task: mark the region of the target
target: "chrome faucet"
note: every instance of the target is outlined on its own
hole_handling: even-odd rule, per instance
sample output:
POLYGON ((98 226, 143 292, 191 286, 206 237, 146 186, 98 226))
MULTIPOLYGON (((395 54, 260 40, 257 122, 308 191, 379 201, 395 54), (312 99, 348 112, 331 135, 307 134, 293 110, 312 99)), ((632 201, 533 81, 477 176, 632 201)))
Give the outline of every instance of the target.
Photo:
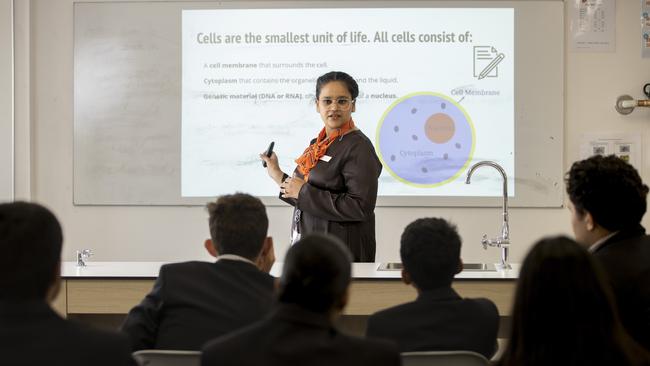
POLYGON ((472 166, 467 173, 466 184, 470 184, 471 177, 476 169, 482 166, 490 166, 499 171, 503 179, 503 219, 501 231, 501 235, 489 240, 486 234, 484 234, 481 242, 485 250, 490 246, 501 248, 501 262, 498 266, 499 269, 512 269, 508 262, 509 250, 510 241, 509 243, 509 231, 508 208, 507 202, 508 198, 507 187, 507 177, 504 169, 497 163, 490 161, 480 161, 472 166))
POLYGON ((76 252, 77 256, 77 267, 85 267, 86 265, 86 261, 89 257, 93 255, 92 250, 88 249, 84 249, 76 252))

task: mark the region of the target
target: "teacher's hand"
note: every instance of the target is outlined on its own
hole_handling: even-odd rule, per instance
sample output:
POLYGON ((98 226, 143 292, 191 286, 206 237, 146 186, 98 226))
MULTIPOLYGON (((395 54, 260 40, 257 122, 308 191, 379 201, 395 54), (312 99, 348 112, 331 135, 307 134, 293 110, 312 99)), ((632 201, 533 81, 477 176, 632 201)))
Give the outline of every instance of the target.
POLYGON ((297 198, 302 186, 306 183, 303 179, 302 179, 295 176, 288 178, 283 182, 280 185, 282 196, 284 198, 297 198))
POLYGON ((265 153, 259 155, 260 159, 266 162, 267 167, 266 167, 268 175, 278 184, 282 184, 282 178, 284 174, 279 167, 278 157, 274 152, 269 158, 265 153))

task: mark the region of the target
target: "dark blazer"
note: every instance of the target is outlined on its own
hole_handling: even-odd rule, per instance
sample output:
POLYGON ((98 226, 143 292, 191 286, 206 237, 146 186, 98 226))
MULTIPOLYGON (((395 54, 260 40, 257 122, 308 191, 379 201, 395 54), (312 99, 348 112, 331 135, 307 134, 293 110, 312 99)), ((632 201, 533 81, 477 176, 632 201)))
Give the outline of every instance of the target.
MULTIPOLYGON (((320 160, 310 172, 308 182, 302 187, 297 200, 280 198, 295 207, 292 232, 296 225, 296 217, 299 224, 299 230, 302 236, 314 232, 331 234, 342 240, 350 250, 355 262, 374 262, 376 248, 374 211, 377 197, 378 180, 382 167, 371 142, 361 131, 357 130, 349 133, 331 144, 327 150, 326 155, 332 157, 329 162, 320 160)), ((304 177, 297 169, 293 172, 299 177, 304 177)))
POLYGON ((429 291, 422 292, 415 301, 396 306, 371 315, 368 321, 367 337, 390 339, 396 342, 401 352, 420 351, 466 350, 482 354, 489 359, 496 350, 496 341, 499 322, 499 315, 496 306, 489 299, 462 299, 450 286, 429 291))
POLYGON ((321 366, 355 366, 368 365, 377 366, 400 365, 400 357, 394 343, 378 340, 369 340, 343 335, 331 326, 326 316, 305 310, 295 305, 281 304, 267 319, 232 334, 219 338, 207 344, 203 351, 201 365, 206 366, 241 366, 256 365, 275 366, 300 365, 321 366))
POLYGON ((164 265, 152 290, 139 305, 135 306, 129 313, 121 329, 131 337, 133 350, 155 349, 199 350, 206 341, 250 324, 263 318, 269 311, 273 302, 274 280, 272 276, 259 270, 252 264, 235 260, 220 260, 215 263, 197 261, 164 265))
POLYGON ((619 315, 624 326, 634 339, 650 351, 650 236, 645 235, 645 229, 640 225, 633 228, 620 231, 597 248, 593 253, 602 265, 611 283, 619 311, 619 315))
POLYGON ((44 301, 16 302, 0 301, 0 364, 11 366, 33 365, 100 366, 110 366, 135 365, 130 353, 128 340, 123 334, 106 332, 94 329, 85 325, 63 319, 57 314, 44 301))

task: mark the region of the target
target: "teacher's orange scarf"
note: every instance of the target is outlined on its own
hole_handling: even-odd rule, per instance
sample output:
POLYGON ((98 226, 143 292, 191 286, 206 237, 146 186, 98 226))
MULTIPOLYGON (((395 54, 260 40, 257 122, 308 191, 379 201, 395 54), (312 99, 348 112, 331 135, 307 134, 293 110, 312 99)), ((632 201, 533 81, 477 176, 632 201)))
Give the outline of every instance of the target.
POLYGON ((355 126, 353 121, 351 118, 350 121, 337 130, 328 138, 327 136, 325 127, 321 130, 315 142, 305 149, 304 153, 294 161, 298 164, 298 170, 303 174, 305 182, 308 180, 309 172, 314 168, 317 163, 325 154, 329 146, 338 138, 353 130, 355 126))

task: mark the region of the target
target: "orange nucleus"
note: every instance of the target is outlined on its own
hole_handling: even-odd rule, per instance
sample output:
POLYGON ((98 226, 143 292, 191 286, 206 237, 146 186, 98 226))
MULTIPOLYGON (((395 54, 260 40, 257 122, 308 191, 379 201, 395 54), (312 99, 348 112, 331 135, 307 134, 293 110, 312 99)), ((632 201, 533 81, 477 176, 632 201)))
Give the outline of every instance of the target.
POLYGON ((455 124, 453 120, 449 115, 442 113, 437 113, 432 115, 427 119, 424 127, 427 138, 431 141, 438 144, 445 143, 453 137, 455 133, 455 124))

